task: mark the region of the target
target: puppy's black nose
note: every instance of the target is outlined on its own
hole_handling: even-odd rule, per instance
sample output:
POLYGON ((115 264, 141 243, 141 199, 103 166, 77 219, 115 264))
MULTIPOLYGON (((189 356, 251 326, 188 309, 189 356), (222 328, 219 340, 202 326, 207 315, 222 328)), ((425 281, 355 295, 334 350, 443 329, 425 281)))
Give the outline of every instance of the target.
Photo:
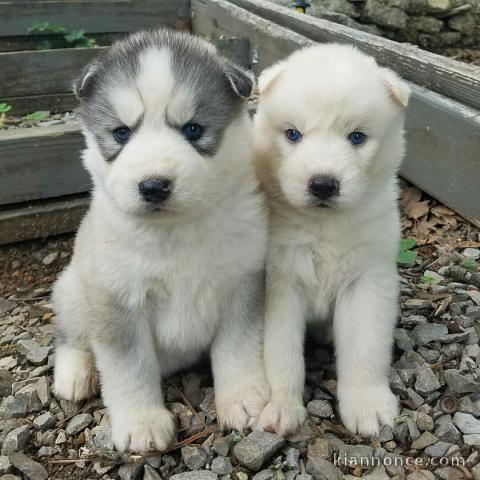
POLYGON ((164 178, 156 178, 152 179, 148 179, 140 182, 138 186, 139 191, 145 201, 151 203, 160 203, 166 200, 170 196, 172 189, 173 184, 171 180, 164 178))
POLYGON ((311 178, 308 186, 310 193, 319 199, 324 201, 330 199, 331 197, 338 196, 340 186, 338 180, 331 176, 316 176, 311 178))

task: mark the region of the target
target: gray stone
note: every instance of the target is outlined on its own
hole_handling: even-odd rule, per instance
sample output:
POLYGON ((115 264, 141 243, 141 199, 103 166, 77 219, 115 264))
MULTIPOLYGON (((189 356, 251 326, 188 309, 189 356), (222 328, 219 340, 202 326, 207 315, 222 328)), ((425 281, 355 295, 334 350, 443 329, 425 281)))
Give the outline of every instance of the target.
POLYGON ((406 316, 402 317, 401 322, 402 324, 407 325, 416 325, 425 324, 427 323, 427 319, 425 316, 421 315, 409 315, 411 316, 406 316))
POLYGON ((0 397, 5 397, 9 396, 12 392, 12 388, 13 378, 11 373, 4 369, 0 369, 0 397))
POLYGON ((308 450, 307 457, 321 457, 326 459, 330 459, 332 457, 335 450, 334 442, 328 438, 314 438, 308 445, 308 450))
POLYGON ((456 412, 453 418, 453 422, 460 431, 465 434, 480 434, 480 420, 477 419, 470 414, 458 412, 456 412))
POLYGON ((435 434, 439 440, 444 442, 449 443, 455 444, 459 442, 461 438, 461 434, 451 421, 447 421, 437 426, 435 430, 435 434))
POLYGON ((382 28, 393 30, 400 30, 406 28, 408 17, 401 9, 394 7, 389 7, 377 0, 367 0, 365 4, 363 12, 364 20, 375 24, 382 28))
POLYGON ((414 341, 418 346, 426 345, 434 341, 436 341, 448 334, 448 330, 446 326, 441 324, 428 323, 415 326, 410 335, 414 341))
POLYGON ((121 480, 137 480, 140 476, 144 469, 144 465, 142 461, 137 463, 133 463, 125 464, 119 467, 118 474, 121 480))
POLYGON ((415 389, 418 393, 423 394, 427 394, 432 392, 440 388, 440 383, 433 372, 430 367, 426 367, 421 369, 416 372, 416 376, 415 389))
POLYGON ((407 394, 410 400, 411 406, 416 409, 417 408, 424 404, 424 399, 411 388, 407 388, 407 394))
POLYGON ((222 456, 219 456, 214 458, 211 464, 211 470, 215 473, 219 474, 220 475, 227 475, 231 473, 233 469, 233 467, 230 458, 222 456))
POLYGON ((158 472, 156 472, 154 468, 153 468, 149 465, 145 465, 144 468, 144 473, 143 480, 161 480, 161 477, 158 472))
POLYGON ((8 455, 13 452, 23 450, 27 442, 30 437, 31 433, 27 425, 23 425, 10 431, 6 436, 2 446, 2 450, 1 451, 2 455, 8 455))
POLYGON ((412 340, 405 329, 401 328, 397 328, 394 332, 394 336, 395 342, 398 348, 403 351, 410 351, 414 349, 414 344, 412 340))
POLYGON ((182 458, 186 466, 191 470, 200 470, 204 468, 207 462, 208 458, 207 454, 202 448, 193 446, 186 446, 181 449, 182 458))
POLYGON ((275 472, 269 469, 267 469, 259 472, 253 476, 252 480, 273 480, 274 478, 275 472))
POLYGON ((170 480, 217 480, 218 476, 214 472, 205 470, 190 472, 179 473, 174 475, 170 477, 170 480))
POLYGON ((59 451, 59 447, 46 446, 42 446, 38 451, 37 456, 38 458, 45 457, 50 457, 56 455, 59 451))
POLYGON ((431 302, 427 300, 423 299, 412 298, 408 299, 404 302, 404 308, 411 310, 423 310, 430 309, 431 307, 431 302))
POLYGON ((407 475, 406 479, 409 480, 435 480, 435 477, 433 473, 429 471, 425 470, 419 470, 407 475))
POLYGON ((12 394, 5 399, 3 403, 5 410, 5 418, 17 418, 26 416, 28 404, 28 400, 25 396, 15 397, 12 394))
POLYGON ((111 428, 108 426, 100 425, 94 427, 90 432, 90 442, 94 449, 105 450, 113 450, 114 446, 113 444, 111 428))
POLYGON ((51 413, 50 412, 46 412, 36 417, 33 422, 33 425, 39 429, 43 431, 47 430, 51 428, 55 425, 56 421, 56 417, 51 413))
POLYGON ((40 411, 42 409, 42 405, 39 398, 34 384, 30 384, 23 387, 15 394, 15 398, 18 399, 25 396, 25 400, 27 407, 27 413, 36 412, 40 411))
POLYGON ((235 455, 238 461, 244 466, 255 472, 260 470, 269 459, 285 445, 285 440, 277 435, 268 432, 258 431, 254 431, 235 445, 234 450, 235 455))
POLYGON ((333 410, 330 404, 327 400, 313 400, 307 404, 307 412, 311 415, 318 418, 330 418, 333 414, 333 410))
POLYGON ((379 441, 382 443, 387 442, 394 439, 392 428, 388 425, 383 425, 380 430, 379 437, 379 441))
POLYGON ((11 463, 8 457, 9 456, 3 455, 1 456, 0 457, 0 475, 3 475, 8 473, 11 471, 12 467, 11 463))
POLYGON ((50 392, 49 383, 48 385, 47 377, 43 376, 39 378, 40 379, 36 382, 35 386, 37 393, 39 399, 43 407, 49 404, 51 399, 50 392))
POLYGON ((70 420, 67 425, 65 430, 68 435, 76 435, 83 430, 92 423, 93 419, 92 415, 88 413, 83 413, 77 415, 70 420))
POLYGON ((285 462, 287 466, 291 469, 297 469, 298 467, 300 456, 300 450, 297 449, 292 447, 288 447, 285 453, 286 457, 285 462))
POLYGON ((26 455, 20 452, 14 452, 9 455, 9 458, 13 466, 17 469, 29 480, 47 480, 48 476, 46 469, 40 464, 36 462, 26 455))
POLYGON ((52 347, 50 346, 43 347, 38 344, 35 340, 31 339, 24 340, 20 340, 17 344, 17 351, 21 354, 26 356, 27 360, 31 363, 35 365, 40 365, 46 362, 47 359, 52 347))
POLYGON ((58 256, 58 252, 53 252, 49 254, 48 254, 43 258, 42 263, 46 266, 48 266, 52 264, 56 260, 58 256))
POLYGON ((470 247, 463 250, 462 254, 469 259, 476 260, 478 260, 480 257, 480 249, 476 248, 470 248, 470 247))
POLYGON ((448 11, 451 7, 452 5, 450 0, 427 0, 427 3, 428 11, 434 13, 443 12, 448 11))
POLYGON ((443 442, 438 442, 429 446, 424 450, 426 454, 430 456, 430 457, 437 458, 443 457, 448 450, 452 445, 451 443, 443 442))
POLYGON ((232 439, 230 435, 226 435, 224 436, 219 436, 214 439, 213 444, 213 450, 222 456, 228 456, 230 448, 232 441, 232 439))
POLYGON ((2 316, 16 307, 16 303, 13 302, 4 298, 0 298, 0 316, 2 316))
POLYGON ((366 445, 341 445, 338 450, 338 456, 347 466, 350 465, 354 466, 363 465, 365 461, 370 459, 373 455, 373 447, 366 445))
POLYGON ((309 474, 299 474, 299 475, 294 476, 295 480, 311 480, 314 478, 309 474))
POLYGON ((458 394, 463 394, 480 392, 480 383, 476 382, 471 375, 463 375, 455 369, 449 369, 444 372, 445 381, 450 392, 458 394))
POLYGON ((434 363, 438 361, 440 357, 440 352, 437 350, 433 350, 423 347, 419 347, 417 350, 420 355, 430 364, 434 363))
POLYGON ((429 431, 425 432, 413 442, 411 446, 413 449, 420 450, 431 445, 432 445, 438 441, 437 437, 429 432, 427 432, 429 431))
POLYGON ((312 476, 314 480, 343 480, 343 474, 341 470, 335 466, 329 461, 324 458, 320 457, 309 457, 306 467, 307 472, 312 476))
POLYGON ((473 446, 480 447, 480 435, 478 434, 466 434, 468 435, 464 435, 463 438, 465 444, 473 446))
POLYGON ((468 295, 473 301, 476 305, 480 305, 480 291, 476 290, 471 290, 467 292, 468 295))
MULTIPOLYGON (((460 42, 462 36, 460 32, 450 31, 444 31, 434 34, 418 34, 418 44, 423 48, 435 48, 452 47, 456 45, 460 42)), ((450 304, 450 310, 453 311, 452 306, 450 304)), ((455 314, 461 314, 461 311, 455 314)))
MULTIPOLYGON (((431 17, 418 17, 414 20, 420 21, 420 25, 425 28, 427 28, 426 33, 435 33, 441 30, 443 26, 443 22, 440 21, 431 17), (430 22, 431 19, 435 22, 430 22)), ((445 282, 444 277, 436 272, 431 270, 425 270, 423 276, 430 278, 430 283, 435 285, 445 282)), ((418 28, 418 22, 417 25, 418 28)))

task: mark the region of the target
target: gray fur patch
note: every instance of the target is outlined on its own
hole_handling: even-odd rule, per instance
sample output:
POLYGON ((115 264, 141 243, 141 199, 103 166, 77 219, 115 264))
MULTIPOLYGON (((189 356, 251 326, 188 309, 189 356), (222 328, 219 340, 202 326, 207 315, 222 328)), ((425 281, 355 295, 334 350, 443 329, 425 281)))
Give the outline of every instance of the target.
MULTIPOLYGON (((215 53, 214 47, 204 40, 189 34, 164 29, 159 31, 136 33, 115 44, 84 69, 82 75, 74 85, 75 92, 81 101, 80 113, 82 120, 86 127, 95 137, 106 160, 112 160, 120 153, 122 146, 113 139, 113 130, 123 125, 117 117, 109 96, 112 86, 130 88, 135 86, 135 81, 139 71, 139 62, 142 52, 152 48, 165 49, 170 50, 172 62, 171 67, 176 82, 192 91, 195 99, 194 114, 190 121, 202 125, 205 130, 203 135, 197 142, 191 142, 192 147, 205 156, 213 156, 218 151, 226 128, 240 111, 253 86, 252 79, 243 71, 215 53)), ((174 118, 166 119, 168 126, 180 132, 183 125, 177 124, 174 118)))

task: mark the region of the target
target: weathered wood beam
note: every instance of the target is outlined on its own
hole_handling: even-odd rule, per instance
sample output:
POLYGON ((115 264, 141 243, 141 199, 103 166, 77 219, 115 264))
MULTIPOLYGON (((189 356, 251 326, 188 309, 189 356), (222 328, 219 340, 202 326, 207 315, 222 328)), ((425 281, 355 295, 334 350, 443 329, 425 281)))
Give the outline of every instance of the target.
POLYGON ((400 43, 305 14, 297 13, 292 9, 286 8, 264 0, 228 0, 230 2, 279 25, 292 30, 312 40, 320 42, 331 42, 350 43, 376 58, 379 63, 395 70, 403 77, 419 85, 458 101, 463 104, 480 109, 480 67, 464 63, 423 50, 413 45, 400 43))

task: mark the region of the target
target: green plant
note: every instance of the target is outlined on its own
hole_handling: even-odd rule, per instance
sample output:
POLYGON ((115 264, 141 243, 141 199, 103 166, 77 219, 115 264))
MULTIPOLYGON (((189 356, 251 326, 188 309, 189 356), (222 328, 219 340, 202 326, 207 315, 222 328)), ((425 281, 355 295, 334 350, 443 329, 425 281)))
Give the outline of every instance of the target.
POLYGON ((43 120, 49 116, 49 112, 47 111, 38 111, 28 114, 23 117, 23 120, 30 121, 39 121, 43 120))
POLYGON ((431 285, 435 283, 435 279, 433 277, 426 275, 424 275, 420 278, 420 282, 431 285))
POLYGON ((461 262, 460 262, 459 266, 460 266, 471 272, 476 272, 477 268, 477 264, 476 264, 475 260, 471 259, 466 259, 461 262))
MULTIPOLYGON (((62 34, 65 41, 71 44, 76 48, 91 48, 97 45, 94 39, 87 38, 85 35, 85 30, 72 30, 69 33, 65 27, 46 21, 36 21, 29 27, 28 32, 32 34, 44 34, 57 35, 62 34)), ((36 47, 41 50, 52 48, 52 42, 47 39, 39 41, 36 47)))
POLYGON ((85 36, 85 30, 74 30, 69 33, 65 34, 64 37, 66 41, 75 45, 75 48, 90 48, 96 45, 95 39, 90 39, 85 36))
POLYGON ((66 33, 66 28, 60 25, 54 24, 48 21, 36 21, 29 27, 28 32, 33 34, 37 33, 44 34, 57 34, 66 33))
POLYGON ((0 103, 0 114, 4 114, 11 110, 12 108, 12 106, 7 103, 0 103))
POLYGON ((404 267, 408 267, 412 266, 415 262, 417 256, 416 252, 411 250, 416 246, 416 241, 412 238, 407 239, 401 239, 396 259, 398 265, 404 267))

